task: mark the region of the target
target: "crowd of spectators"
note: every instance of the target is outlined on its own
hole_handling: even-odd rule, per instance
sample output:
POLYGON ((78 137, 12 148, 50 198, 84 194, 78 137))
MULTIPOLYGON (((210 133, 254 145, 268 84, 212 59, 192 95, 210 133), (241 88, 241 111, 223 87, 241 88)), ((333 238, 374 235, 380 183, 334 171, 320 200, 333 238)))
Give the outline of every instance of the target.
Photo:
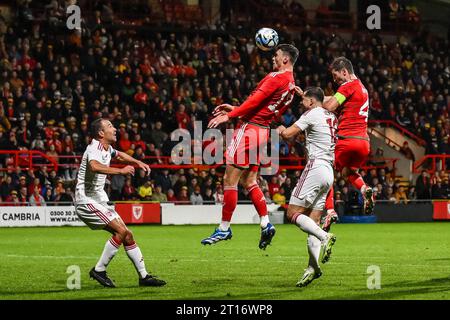
MULTIPOLYGON (((51 165, 42 166, 35 172, 22 170, 12 156, 0 155, 0 185, 0 201, 22 203, 26 201, 38 204, 54 201, 72 201, 79 159, 89 141, 89 124, 98 117, 107 117, 118 129, 118 142, 114 147, 150 164, 166 164, 175 143, 169 137, 172 131, 179 128, 193 132, 196 121, 200 121, 205 129, 213 108, 220 103, 240 104, 271 69, 270 55, 257 51, 250 33, 229 34, 221 32, 200 30, 159 32, 152 29, 110 28, 102 21, 101 15, 95 14, 95 21, 84 21, 82 30, 60 32, 46 21, 28 24, 8 22, 0 16, 0 150, 39 150, 59 164, 59 171, 53 170, 51 165)), ((353 62, 356 73, 366 85, 371 96, 371 119, 390 119, 427 140, 427 154, 449 153, 450 119, 448 115, 450 107, 448 42, 423 33, 411 41, 404 39, 390 45, 375 35, 355 35, 349 42, 334 34, 306 26, 300 34, 282 34, 284 41, 293 43, 300 49, 300 56, 295 68, 296 83, 302 87, 321 86, 328 96, 336 91, 326 65, 336 56, 345 55, 353 62)), ((154 169, 149 180, 139 170, 134 177, 113 176, 108 182, 107 187, 112 200, 179 201, 185 203, 221 202, 223 196, 221 168, 208 170, 185 169, 171 170, 154 169)), ((388 168, 364 173, 366 181, 374 186, 377 198, 398 202, 419 198, 419 185, 404 191, 388 168)), ((301 174, 300 170, 289 170, 270 177, 260 176, 259 181, 268 202, 285 203, 301 174)), ((338 174, 336 178, 336 199, 349 205, 362 199, 338 174)), ((448 178, 439 174, 439 179, 430 179, 430 196, 448 196, 448 178)), ((305 139, 299 138, 299 144, 281 144, 282 156, 299 157, 304 155, 301 146, 305 139)), ((297 100, 280 120, 286 126, 291 125, 302 112, 297 100)), ((245 191, 241 189, 239 199, 246 200, 245 191)), ((237 124, 229 123, 226 128, 232 128, 237 124)))

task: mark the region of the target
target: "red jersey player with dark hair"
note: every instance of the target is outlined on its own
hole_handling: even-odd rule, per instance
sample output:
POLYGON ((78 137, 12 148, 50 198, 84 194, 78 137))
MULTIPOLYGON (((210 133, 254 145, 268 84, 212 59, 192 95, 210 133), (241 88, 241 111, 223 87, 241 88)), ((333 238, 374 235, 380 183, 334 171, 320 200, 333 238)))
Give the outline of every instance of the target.
MULTIPOLYGON (((330 111, 336 111, 338 115, 338 125, 337 136, 338 140, 335 150, 335 168, 343 174, 357 190, 360 190, 364 198, 364 210, 366 214, 371 214, 374 206, 373 192, 371 188, 367 186, 358 172, 359 169, 366 161, 370 152, 370 145, 367 130, 367 125, 369 106, 369 99, 367 90, 354 73, 352 63, 344 57, 338 57, 332 63, 330 68, 334 81, 340 86, 335 95, 331 96, 325 98, 324 108, 330 111)), ((328 195, 325 207, 327 214, 323 227, 327 232, 332 222, 338 218, 334 210, 333 187, 328 195)))
POLYGON ((238 198, 238 184, 240 180, 243 187, 247 189, 249 195, 261 219, 261 236, 258 248, 264 249, 269 245, 275 233, 275 228, 269 221, 267 207, 264 195, 257 183, 257 175, 260 161, 259 156, 261 148, 267 145, 271 122, 288 108, 293 98, 295 85, 293 73, 293 67, 299 54, 298 49, 288 44, 281 44, 276 49, 272 60, 274 72, 270 73, 260 81, 257 87, 242 105, 238 107, 227 104, 219 105, 214 111, 214 117, 207 126, 212 129, 232 119, 240 117, 243 122, 234 133, 233 138, 226 151, 226 169, 224 179, 224 198, 222 210, 222 222, 212 235, 202 240, 202 244, 213 244, 222 240, 230 239, 232 235, 230 224, 231 218, 236 207, 238 198))

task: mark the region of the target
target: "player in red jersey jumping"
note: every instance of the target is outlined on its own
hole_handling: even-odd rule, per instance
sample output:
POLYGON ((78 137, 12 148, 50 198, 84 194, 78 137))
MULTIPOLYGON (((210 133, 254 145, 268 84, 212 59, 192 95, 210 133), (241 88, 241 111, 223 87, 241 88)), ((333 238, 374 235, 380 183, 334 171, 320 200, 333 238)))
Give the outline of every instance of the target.
MULTIPOLYGON (((372 214, 374 206, 373 191, 371 187, 367 186, 358 172, 359 169, 366 161, 370 152, 370 148, 369 137, 367 131, 367 125, 369 106, 369 99, 367 90, 359 79, 355 75, 351 61, 343 57, 338 57, 332 63, 330 68, 334 81, 340 86, 335 95, 326 97, 323 107, 330 111, 336 111, 338 115, 338 125, 337 136, 338 140, 335 150, 335 168, 343 174, 357 190, 360 190, 364 198, 364 210, 365 214, 372 214)), ((323 226, 324 230, 328 231, 332 223, 337 220, 337 215, 334 209, 333 187, 327 197, 325 208, 327 212, 323 226)))
POLYGON ((259 156, 261 148, 267 145, 270 129, 269 125, 277 117, 284 113, 292 101, 294 94, 295 83, 293 73, 293 67, 299 55, 298 49, 289 44, 281 44, 276 49, 272 60, 274 72, 270 73, 261 81, 253 92, 242 105, 238 107, 227 104, 219 105, 214 111, 214 117, 207 126, 212 129, 232 119, 240 117, 243 122, 233 134, 233 138, 226 151, 226 158, 227 164, 224 179, 224 198, 222 210, 222 221, 212 235, 202 240, 202 244, 213 244, 222 240, 232 239, 232 232, 230 226, 230 221, 237 204, 238 196, 238 184, 240 180, 243 187, 247 189, 249 195, 261 219, 261 236, 258 248, 264 249, 269 245, 275 233, 275 228, 269 221, 267 207, 264 195, 257 183, 257 177, 260 160, 259 156))

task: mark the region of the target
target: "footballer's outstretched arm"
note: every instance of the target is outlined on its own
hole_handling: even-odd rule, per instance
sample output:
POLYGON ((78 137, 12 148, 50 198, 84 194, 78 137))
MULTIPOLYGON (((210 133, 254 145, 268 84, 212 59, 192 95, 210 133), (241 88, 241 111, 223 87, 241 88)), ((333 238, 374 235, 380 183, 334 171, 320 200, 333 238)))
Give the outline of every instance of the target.
POLYGON ((89 160, 89 165, 92 171, 95 173, 114 175, 124 174, 123 175, 129 174, 134 175, 134 167, 130 166, 128 166, 121 168, 110 167, 102 164, 96 160, 89 160))
POLYGON ((118 153, 116 157, 120 162, 124 162, 134 164, 138 166, 139 168, 143 169, 146 173, 146 175, 149 175, 151 171, 150 167, 146 164, 141 161, 134 158, 129 155, 128 154, 121 151, 116 150, 117 154, 118 153))
POLYGON ((286 128, 282 126, 278 127, 277 129, 280 135, 283 139, 289 140, 293 138, 297 135, 302 131, 296 124, 294 124, 288 128, 286 128))

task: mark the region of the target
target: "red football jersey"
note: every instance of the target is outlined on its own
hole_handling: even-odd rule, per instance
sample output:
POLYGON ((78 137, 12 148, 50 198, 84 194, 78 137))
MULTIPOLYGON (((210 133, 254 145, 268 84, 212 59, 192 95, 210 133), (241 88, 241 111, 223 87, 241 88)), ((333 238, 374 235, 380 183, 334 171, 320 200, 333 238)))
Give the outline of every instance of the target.
POLYGON ((294 96, 293 91, 295 85, 293 73, 289 71, 284 71, 280 72, 274 72, 270 73, 258 83, 258 86, 241 106, 228 113, 229 118, 241 117, 245 121, 250 122, 264 126, 269 126, 270 124, 275 118, 284 113, 292 101, 294 96))
POLYGON ((355 136, 368 137, 367 129, 369 125, 367 125, 369 105, 369 99, 367 90, 359 79, 355 79, 342 84, 339 88, 335 96, 340 104, 341 106, 337 109, 338 115, 338 130, 337 134, 343 136, 355 136))

